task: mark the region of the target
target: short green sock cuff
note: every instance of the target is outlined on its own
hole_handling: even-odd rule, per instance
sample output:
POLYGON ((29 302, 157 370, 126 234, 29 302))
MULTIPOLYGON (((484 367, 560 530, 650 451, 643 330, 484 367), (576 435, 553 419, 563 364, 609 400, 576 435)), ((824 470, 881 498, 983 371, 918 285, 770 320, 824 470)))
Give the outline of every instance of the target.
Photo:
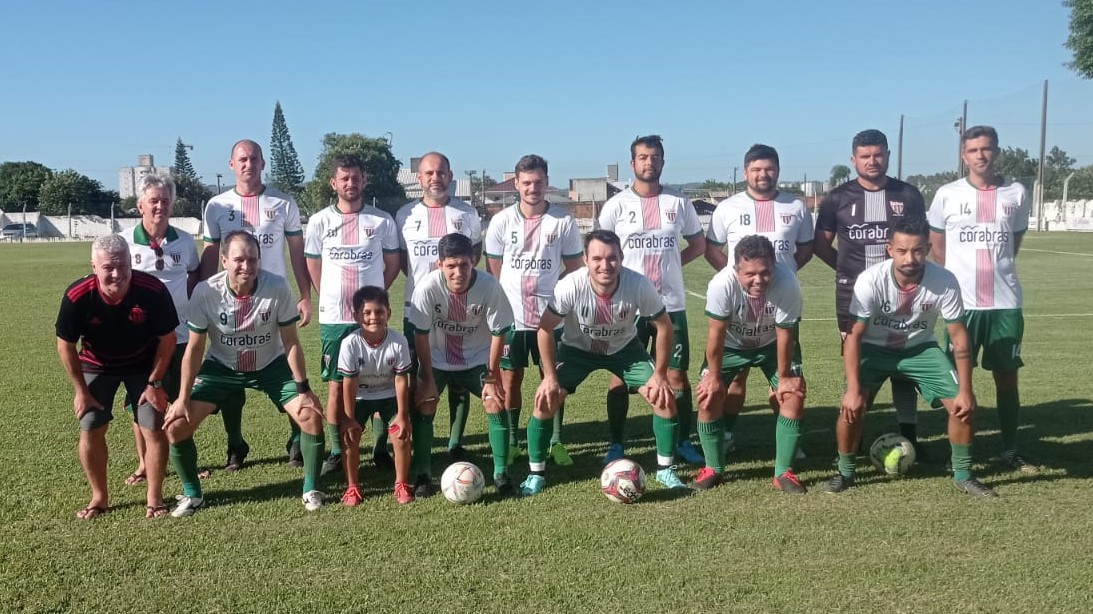
POLYGON ((856 460, 854 452, 848 453, 838 452, 838 471, 843 477, 850 478, 855 477, 856 471, 856 460))
POLYGON ((954 444, 951 444, 951 461, 953 472, 953 476, 955 480, 966 480, 971 479, 972 475, 971 470, 972 461, 971 452, 971 444, 954 444))
POLYGON ((331 443, 331 455, 341 455, 342 452, 340 442, 339 426, 336 424, 324 423, 324 428, 325 436, 331 443))
POLYGON ((705 459, 706 466, 721 474, 724 470, 725 462, 723 427, 720 419, 709 422, 698 421, 697 428, 700 442, 705 459))

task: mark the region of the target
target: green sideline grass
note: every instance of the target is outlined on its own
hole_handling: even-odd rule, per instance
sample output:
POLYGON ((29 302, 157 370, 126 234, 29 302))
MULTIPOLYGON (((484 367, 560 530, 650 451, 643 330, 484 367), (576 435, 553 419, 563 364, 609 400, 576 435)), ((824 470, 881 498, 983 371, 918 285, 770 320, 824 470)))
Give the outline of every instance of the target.
MULTIPOLYGON (((65 285, 88 271, 88 244, 0 245, 0 389, 2 496, 0 514, 0 612, 410 612, 945 611, 1088 611, 1093 494, 1093 385, 1089 377, 1093 361, 1093 234, 1029 234, 1019 264, 1027 302, 1022 386, 1024 450, 1047 469, 1032 478, 1007 472, 989 462, 999 443, 990 376, 975 372, 981 409, 975 453, 977 474, 1002 495, 995 501, 973 500, 956 492, 940 464, 920 466, 906 479, 886 479, 867 467, 859 486, 841 497, 820 493, 822 482, 832 474, 833 427, 842 381, 832 299, 833 273, 817 260, 801 271, 806 300, 802 335, 809 389, 803 444, 810 457, 797 468, 811 491, 806 497, 783 496, 771 489, 774 426, 758 378, 752 377, 748 409, 737 425, 738 451, 730 457, 730 483, 694 496, 651 488, 645 499, 632 507, 612 504, 597 491, 606 434, 604 415, 605 374, 592 377, 569 402, 565 437, 577 464, 567 469, 551 468, 548 490, 533 499, 498 501, 490 488, 483 503, 459 508, 438 497, 399 508, 390 493, 391 474, 376 474, 363 453, 366 502, 354 510, 335 504, 345 484, 338 477, 321 483, 332 504, 310 515, 299 502, 300 472, 284 465, 285 422, 266 400, 251 396, 243 425, 252 450, 246 470, 234 475, 217 470, 205 483, 209 507, 190 519, 144 520, 143 488, 122 484, 135 463, 130 429, 122 413, 109 432, 112 511, 91 523, 73 517, 89 494, 78 461, 70 387, 56 356, 53 321, 65 285)), ((654 463, 649 412, 635 398, 629 426, 631 456, 651 469, 654 463)), ((215 416, 197 432, 202 465, 218 468, 224 461, 225 436, 215 416)), ((934 460, 947 458, 943 415, 923 410, 920 431, 934 460)), ((692 337, 692 381, 700 363, 706 325, 701 298, 687 299, 692 337)), ((485 421, 476 400, 466 440, 479 465, 489 471, 485 421)), ((895 427, 887 390, 866 423, 867 441, 895 427)), ((685 270, 688 288, 702 295, 712 271, 700 260, 685 270)), ((302 330, 314 382, 319 328, 314 324, 302 330)), ((439 476, 447 432, 440 418, 434 461, 439 476)), ((169 472, 166 494, 179 493, 178 479, 169 472)), ((527 473, 523 458, 512 472, 518 481, 527 473)), ((525 399, 538 380, 528 377, 525 399)), ((392 293, 400 305, 401 279, 392 293)))

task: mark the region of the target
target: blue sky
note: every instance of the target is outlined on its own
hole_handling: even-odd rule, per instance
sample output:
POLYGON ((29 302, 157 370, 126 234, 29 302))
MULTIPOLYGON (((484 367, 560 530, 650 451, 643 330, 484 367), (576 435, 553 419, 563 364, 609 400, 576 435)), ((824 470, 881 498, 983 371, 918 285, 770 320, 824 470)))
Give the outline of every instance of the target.
POLYGON ((526 152, 547 157, 555 186, 572 177, 603 176, 607 164, 618 163, 628 178, 629 143, 637 134, 658 133, 666 139, 666 182, 728 179, 754 141, 774 145, 782 156, 782 179, 826 178, 833 165, 848 162, 850 136, 865 127, 885 130, 895 151, 899 115, 905 115, 904 174, 952 170, 956 161, 955 121, 964 98, 969 101, 969 122, 995 124, 1005 145, 1038 151, 1042 81, 1049 79, 1048 147, 1058 144, 1083 165, 1093 163, 1093 84, 1066 70, 1067 11, 1057 0, 695 2, 493 2, 343 3, 253 2, 41 2, 10 3, 0 24, 0 161, 33 159, 54 168, 73 168, 117 189, 117 167, 134 164, 139 153, 153 153, 160 164, 172 164, 176 137, 194 145, 192 161, 207 183, 224 174, 231 144, 241 137, 268 143, 274 102, 281 100, 297 151, 310 179, 325 132, 393 133, 394 154, 403 161, 434 148, 449 154, 457 175, 474 168, 498 177, 526 152))

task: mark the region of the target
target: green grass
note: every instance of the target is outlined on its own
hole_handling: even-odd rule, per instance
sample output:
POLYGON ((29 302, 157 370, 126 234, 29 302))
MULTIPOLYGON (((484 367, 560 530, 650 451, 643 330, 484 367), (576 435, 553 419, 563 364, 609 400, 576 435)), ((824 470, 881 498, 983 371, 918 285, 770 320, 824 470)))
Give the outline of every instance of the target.
MULTIPOLYGON (((398 508, 389 492, 392 477, 364 467, 366 502, 354 510, 335 504, 309 515, 299 502, 300 472, 284 465, 285 422, 267 401, 251 396, 243 427, 253 450, 246 470, 233 475, 218 470, 205 484, 209 507, 190 519, 143 519, 143 489, 122 484, 135 462, 129 425, 121 418, 109 430, 112 512, 91 523, 72 518, 89 496, 75 451, 77 436, 68 383, 56 356, 53 322, 64 286, 87 270, 88 244, 0 245, 0 308, 5 316, 0 343, 0 462, 4 469, 0 523, 0 610, 17 612, 190 610, 207 612, 568 611, 1088 611, 1093 495, 1093 383, 1089 380, 1093 338, 1093 235, 1029 234, 1019 262, 1027 299, 1022 444, 1047 470, 1033 478, 1003 471, 987 461, 999 444, 992 385, 984 371, 975 373, 980 410, 976 473, 1002 495, 995 501, 976 501, 957 493, 939 466, 920 467, 905 479, 890 479, 863 468, 861 485, 841 497, 819 493, 834 454, 833 429, 842 380, 830 271, 816 260, 801 273, 807 299, 802 334, 809 388, 803 445, 811 457, 798 466, 812 493, 797 499, 772 492, 773 424, 758 377, 752 378, 748 409, 737 425, 739 451, 730 457, 731 482, 710 492, 681 496, 654 488, 636 506, 613 505, 598 492, 597 481, 606 435, 603 374, 590 379, 568 403, 566 435, 576 466, 551 470, 549 489, 533 499, 497 501, 491 493, 479 504, 459 508, 438 497, 398 508)), ((629 425, 632 455, 650 469, 654 463, 649 413, 635 398, 629 425)), ((203 465, 222 465, 225 437, 215 416, 197 434, 203 465)), ((920 430, 934 459, 945 459, 944 419, 938 411, 923 411, 920 430)), ((481 467, 489 467, 485 422, 476 400, 467 440, 481 467)), ((698 372, 705 331, 702 300, 690 298, 693 371, 698 372)), ((887 390, 866 423, 867 440, 895 428, 887 390)), ((702 260, 686 268, 687 287, 701 295, 712 271, 702 260)), ((313 374, 318 350, 317 325, 302 330, 313 374)), ((345 484, 325 478, 321 486, 335 502, 345 484)), ((165 487, 169 495, 180 491, 172 472, 165 487)), ((438 446, 433 460, 439 469, 444 457, 438 446)), ((520 463, 514 473, 521 480, 527 467, 520 463)))

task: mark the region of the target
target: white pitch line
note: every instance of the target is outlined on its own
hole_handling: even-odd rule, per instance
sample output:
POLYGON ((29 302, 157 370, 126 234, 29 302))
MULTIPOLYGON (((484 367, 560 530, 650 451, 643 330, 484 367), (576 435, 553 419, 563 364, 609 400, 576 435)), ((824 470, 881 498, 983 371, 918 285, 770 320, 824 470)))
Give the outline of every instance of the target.
POLYGON ((1089 253, 1068 252, 1060 251, 1047 250, 1024 247, 1020 249, 1023 251, 1029 251, 1054 254, 1093 257, 1093 254, 1089 253))

